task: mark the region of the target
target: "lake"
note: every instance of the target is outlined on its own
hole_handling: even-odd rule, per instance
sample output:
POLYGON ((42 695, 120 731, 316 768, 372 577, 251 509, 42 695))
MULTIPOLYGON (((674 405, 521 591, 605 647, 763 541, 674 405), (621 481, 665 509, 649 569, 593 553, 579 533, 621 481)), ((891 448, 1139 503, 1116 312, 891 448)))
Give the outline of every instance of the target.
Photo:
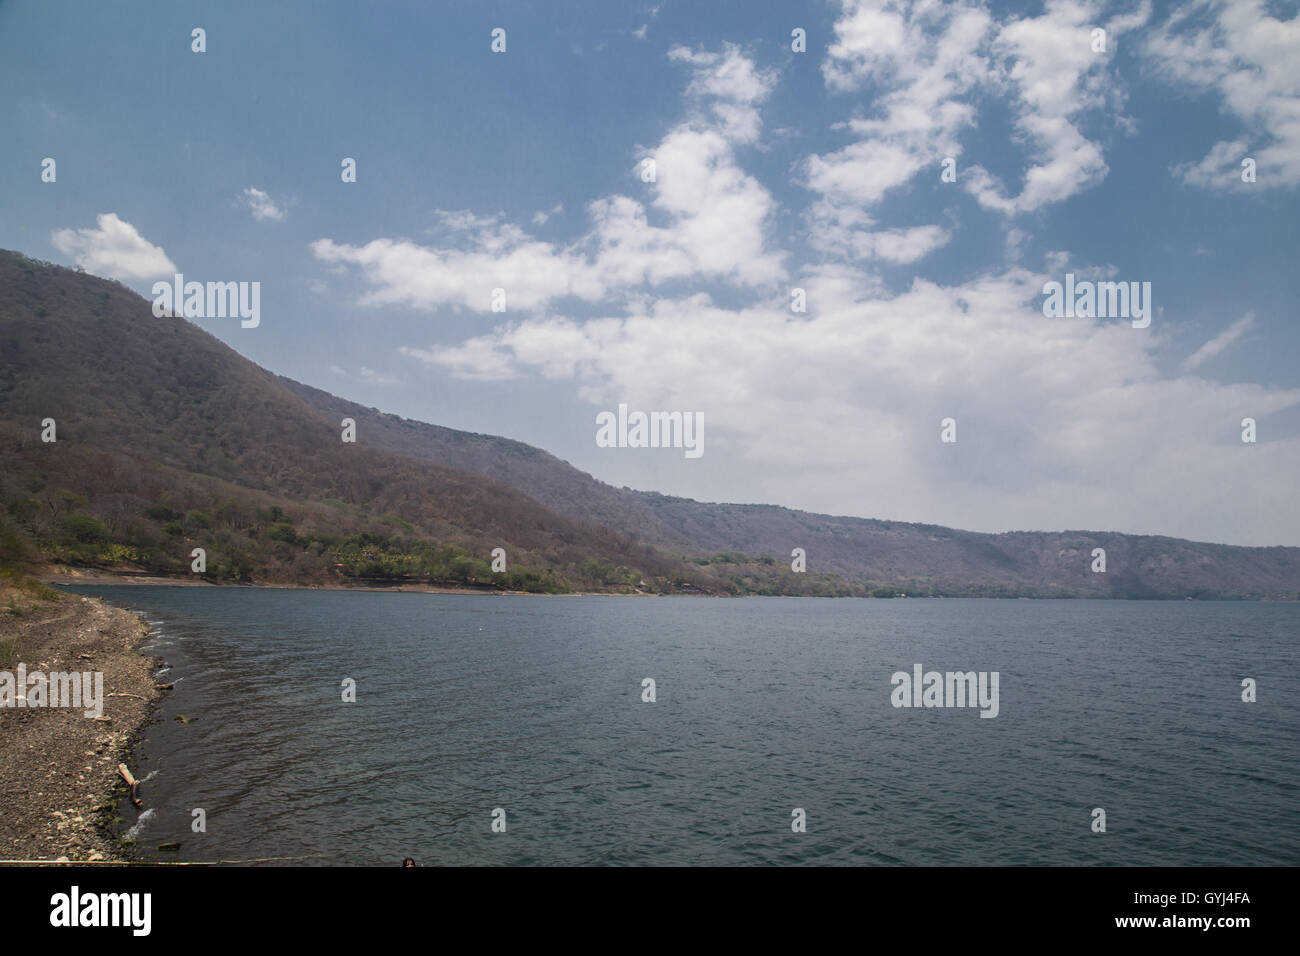
POLYGON ((199 860, 310 857, 303 863, 395 865, 409 855, 423 865, 509 864, 1184 865, 1299 864, 1300 837, 1300 605, 1289 603, 508 596, 131 586, 74 588, 141 613, 154 628, 145 649, 168 662, 160 681, 176 682, 132 760, 148 815, 123 802, 121 813, 146 858, 199 860), (923 670, 998 673, 998 716, 984 719, 978 707, 894 707, 892 674, 923 670), (1242 680, 1257 680, 1258 702, 1242 702, 1242 680), (206 833, 190 829, 195 807, 206 813, 206 833), (1093 832, 1094 807, 1105 810, 1106 832, 1093 832), (344 679, 355 680, 355 703, 343 702, 344 679), (795 810, 803 810, 807 832, 794 832, 795 810), (181 843, 179 854, 156 851, 162 842, 181 843))

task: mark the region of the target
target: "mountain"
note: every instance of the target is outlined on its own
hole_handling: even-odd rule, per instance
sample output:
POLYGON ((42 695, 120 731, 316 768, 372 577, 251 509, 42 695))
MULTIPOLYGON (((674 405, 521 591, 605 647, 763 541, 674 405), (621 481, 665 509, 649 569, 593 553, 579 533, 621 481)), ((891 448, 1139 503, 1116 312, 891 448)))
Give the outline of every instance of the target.
POLYGON ((1207 597, 1300 598, 1300 548, 1252 548, 1192 542, 1168 537, 1080 531, 985 534, 930 525, 809 513, 776 506, 709 503, 610 486, 539 449, 508 439, 464 432, 386 414, 282 377, 284 385, 332 420, 351 417, 373 447, 496 478, 523 491, 556 512, 614 528, 631 539, 686 556, 723 554, 774 555, 787 566, 794 547, 805 549, 808 565, 886 593, 1004 596, 1207 597), (1092 573, 1093 548, 1106 550, 1107 572, 1092 573))
MULTIPOLYGON (((406 581, 550 591, 593 589, 738 593, 740 587, 714 569, 684 562, 607 527, 552 510, 525 493, 482 474, 342 440, 340 425, 303 401, 278 379, 184 318, 153 316, 152 303, 120 284, 0 251, 0 497, 5 517, 0 540, 9 558, 188 576, 193 548, 203 548, 210 580, 321 584, 406 581), (494 549, 504 549, 507 571, 497 575, 489 564, 494 549), (53 419, 55 442, 41 441, 44 421, 53 419)), ((826 575, 793 582, 795 593, 831 593, 826 575)))
POLYGON ((1300 548, 1245 548, 1160 537, 1084 531, 984 534, 918 524, 813 514, 775 506, 718 504, 612 487, 525 443, 402 419, 270 373, 183 318, 152 316, 152 303, 118 283, 0 251, 0 505, 0 550, 30 560, 155 573, 190 574, 191 549, 205 548, 209 580, 321 584, 414 581, 546 591, 585 590, 798 594, 1300 598, 1300 548), (808 574, 792 573, 789 554, 798 547, 807 553, 808 574), (493 548, 506 549, 508 571, 497 575, 489 565, 493 548), (356 420, 356 443, 340 440, 341 419, 356 420), (1106 549, 1107 573, 1092 573, 1092 550, 1106 549), (54 418, 57 442, 41 441, 42 420, 54 418))

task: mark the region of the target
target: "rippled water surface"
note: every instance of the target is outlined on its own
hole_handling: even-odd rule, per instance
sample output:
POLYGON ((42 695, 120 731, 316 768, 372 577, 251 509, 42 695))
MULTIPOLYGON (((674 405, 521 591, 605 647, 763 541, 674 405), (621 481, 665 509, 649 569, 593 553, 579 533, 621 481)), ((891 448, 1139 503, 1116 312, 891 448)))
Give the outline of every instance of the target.
POLYGON ((162 841, 180 842, 184 860, 302 857, 323 864, 393 864, 410 855, 423 864, 1110 864, 1139 865, 1300 864, 1300 604, 1178 602, 746 599, 481 596, 239 589, 77 588, 139 612, 156 628, 148 648, 172 668, 159 679, 177 682, 135 756, 149 818, 124 803, 122 815, 148 857, 162 841), (890 675, 918 663, 927 669, 1000 672, 1000 716, 981 720, 976 709, 894 709, 890 675), (1258 703, 1241 702, 1242 678, 1258 680, 1258 703), (1092 808, 1106 809, 1107 833, 1091 833, 1092 808), (343 678, 356 679, 357 703, 341 702, 343 678), (791 832, 791 810, 806 810, 807 833, 791 832), (207 833, 191 832, 193 808, 206 809, 207 833), (492 833, 492 810, 506 810, 506 833, 492 833), (645 677, 656 680, 657 702, 641 702, 645 677))

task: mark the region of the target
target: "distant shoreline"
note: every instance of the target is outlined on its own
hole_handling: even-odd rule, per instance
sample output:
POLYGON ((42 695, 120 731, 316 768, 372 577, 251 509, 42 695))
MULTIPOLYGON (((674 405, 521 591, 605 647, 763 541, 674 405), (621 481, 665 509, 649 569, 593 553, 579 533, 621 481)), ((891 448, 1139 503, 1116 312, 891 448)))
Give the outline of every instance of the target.
POLYGON ((116 587, 120 586, 239 589, 298 590, 388 593, 414 593, 511 597, 526 596, 555 597, 691 597, 738 599, 748 597, 786 598, 811 598, 833 600, 944 600, 1106 601, 1229 603, 1298 603, 1286 598, 1117 597, 1112 595, 1027 596, 1023 595, 982 596, 970 595, 899 595, 889 598, 866 595, 850 596, 804 595, 712 594, 701 592, 677 592, 666 594, 645 591, 625 592, 610 591, 553 593, 409 583, 386 585, 239 583, 217 583, 189 578, 73 569, 57 573, 46 568, 32 574, 34 578, 47 585, 116 587))
MULTIPOLYGON (((154 575, 75 570, 64 573, 42 571, 32 575, 43 584, 53 585, 108 586, 142 586, 235 589, 259 589, 394 592, 473 595, 569 597, 590 596, 658 596, 647 592, 622 593, 618 592, 577 592, 551 594, 490 588, 469 588, 413 583, 402 583, 389 586, 372 585, 319 584, 229 583, 220 584, 200 579, 154 575)), ((705 595, 678 595, 683 596, 709 596, 705 595)))

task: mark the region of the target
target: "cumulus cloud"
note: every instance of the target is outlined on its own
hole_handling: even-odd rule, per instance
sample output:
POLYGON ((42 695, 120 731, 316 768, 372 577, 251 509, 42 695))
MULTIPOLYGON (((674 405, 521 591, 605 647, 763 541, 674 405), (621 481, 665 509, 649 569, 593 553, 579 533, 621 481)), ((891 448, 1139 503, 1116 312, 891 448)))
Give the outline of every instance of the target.
POLYGON ((1284 21, 1272 16, 1263 0, 1232 0, 1228 2, 1203 1, 1181 7, 1147 39, 1145 50, 1151 67, 1159 77, 1218 96, 1222 111, 1238 120, 1251 136, 1215 143, 1201 160, 1176 163, 1174 173, 1190 184, 1207 187, 1242 187, 1240 161, 1248 156, 1256 160, 1257 184, 1264 186, 1294 186, 1300 183, 1300 71, 1295 50, 1300 49, 1300 13, 1284 21))
POLYGON ((518 372, 512 359, 509 355, 497 349, 492 341, 487 339, 472 339, 458 346, 424 349, 406 346, 398 347, 399 353, 442 368, 463 379, 473 381, 501 381, 518 377, 518 372))
POLYGON ((810 156, 801 167, 805 185, 820 196, 808 214, 814 246, 827 254, 856 259, 884 258, 896 262, 912 262, 946 242, 950 233, 935 225, 880 232, 867 209, 929 167, 937 177, 942 159, 961 155, 960 133, 975 123, 975 108, 962 98, 985 80, 990 65, 981 51, 992 22, 985 10, 959 5, 944 7, 855 0, 845 4, 822 73, 832 91, 855 92, 870 85, 879 91, 872 99, 872 116, 854 118, 841 125, 854 141, 837 151, 810 156))
POLYGON ((322 262, 358 269, 369 287, 366 302, 488 310, 493 286, 507 290, 511 321, 459 343, 403 346, 401 355, 456 378, 486 382, 531 378, 564 383, 590 405, 702 411, 711 427, 709 468, 694 468, 686 494, 718 500, 763 500, 834 513, 862 514, 985 529, 1092 527, 1258 544, 1300 538, 1291 478, 1300 466, 1300 439, 1273 437, 1243 451, 1236 424, 1300 408, 1300 390, 1217 383, 1192 374, 1251 328, 1245 316, 1187 358, 1176 375, 1163 374, 1170 342, 1161 322, 1144 332, 1121 320, 1044 318, 1041 287, 1067 270, 1105 277, 1116 267, 1080 265, 1068 250, 1046 251, 1040 272, 1022 265, 1031 235, 1014 216, 1042 210, 1087 188, 1107 173, 1102 150, 1085 132, 1094 114, 1111 114, 1124 102, 1105 54, 1092 51, 1092 26, 1108 30, 1108 49, 1150 19, 1145 5, 1105 21, 1099 5, 1053 0, 1040 16, 995 20, 982 5, 846 1, 822 70, 828 88, 870 108, 839 126, 851 142, 799 163, 794 178, 813 192, 808 211, 811 251, 794 280, 807 290, 808 313, 792 314, 785 284, 789 256, 766 232, 776 201, 741 165, 741 150, 763 136, 762 111, 774 81, 737 48, 670 52, 687 71, 687 116, 650 149, 659 175, 637 195, 606 195, 587 204, 588 230, 574 243, 546 243, 499 216, 444 213, 432 244, 387 237, 357 247, 325 238, 312 245, 322 262), (959 179, 1003 229, 1005 263, 945 284, 917 278, 903 291, 885 287, 879 267, 912 264, 951 240, 957 225, 882 223, 878 205, 919 174, 939 176, 943 156, 958 157, 985 94, 1005 94, 1028 168, 1014 194, 978 166, 963 169, 959 179), (711 295, 664 284, 679 280, 722 280, 731 287, 711 295), (580 321, 566 314, 566 297, 591 303, 598 317, 580 321), (940 421, 957 419, 959 442, 939 442, 940 421))
POLYGON ((1148 18, 1145 8, 1102 25, 1098 6, 1075 0, 1050 0, 1040 17, 1014 19, 999 27, 994 44, 1002 83, 1014 93, 1017 131, 1032 148, 1035 161, 1025 173, 1020 193, 1010 197, 1000 181, 982 166, 973 166, 964 175, 965 188, 985 207, 1009 215, 1031 212, 1068 198, 1102 181, 1108 170, 1101 145, 1082 134, 1079 119, 1088 113, 1099 115, 1105 107, 1118 114, 1125 100, 1109 70, 1109 59, 1121 34, 1142 24, 1148 18), (1106 52, 1093 49, 1093 29, 1106 29, 1106 52))
POLYGON ((792 315, 784 301, 740 309, 719 307, 704 295, 650 300, 629 315, 579 322, 556 315, 526 319, 453 347, 403 351, 442 370, 464 378, 501 379, 532 374, 573 384, 578 395, 598 408, 629 401, 634 407, 701 410, 714 437, 712 485, 692 489, 699 497, 734 498, 739 474, 747 497, 837 513, 855 513, 987 529, 1089 527, 1255 542, 1300 534, 1289 506, 1291 477, 1300 465, 1300 439, 1280 439, 1243 450, 1234 426, 1246 415, 1259 418, 1300 405, 1300 391, 1249 385, 1221 386, 1195 377, 1162 378, 1155 362, 1158 340, 1112 320, 1044 319, 1040 305, 1044 275, 1014 268, 949 287, 918 280, 907 291, 891 297, 851 270, 833 269, 808 277, 809 315, 792 315), (957 445, 939 443, 940 420, 952 416, 959 423, 957 445))
POLYGON ((811 156, 803 167, 807 187, 822 195, 810 218, 825 251, 852 256, 858 247, 875 248, 871 240, 859 241, 854 233, 872 230, 873 220, 862 212, 927 169, 937 177, 942 161, 962 155, 962 135, 974 127, 981 96, 1004 95, 1012 107, 1018 142, 1025 145, 1029 161, 1019 192, 1013 195, 996 175, 978 163, 962 170, 958 181, 985 208, 1007 215, 1028 214, 1098 184, 1108 171, 1101 146, 1082 132, 1083 118, 1108 119, 1122 129, 1132 128, 1122 111, 1125 96, 1109 69, 1111 52, 1121 36, 1147 22, 1150 10, 1146 4, 1103 22, 1099 5, 1085 0, 1049 0, 1042 15, 996 21, 983 6, 969 4, 906 3, 901 0, 844 0, 822 71, 828 88, 839 93, 872 89, 871 114, 842 124, 854 141, 834 152, 811 156), (1106 29, 1106 51, 1094 50, 1093 29, 1106 29))
POLYGON ((952 235, 950 231, 936 225, 915 227, 879 230, 861 229, 849 229, 842 232, 823 232, 819 238, 822 249, 838 252, 850 258, 868 260, 882 260, 895 264, 912 264, 948 242, 952 235))
POLYGON ((243 190, 242 197, 255 219, 259 221, 281 221, 285 219, 286 214, 284 210, 274 202, 266 192, 251 186, 243 190))
POLYGON ((356 266, 371 287, 359 303, 367 306, 404 305, 428 310, 448 303, 483 312, 491 310, 494 288, 506 289, 508 308, 531 309, 562 295, 596 300, 604 293, 598 278, 583 259, 552 244, 531 239, 515 226, 492 226, 468 238, 466 247, 430 248, 405 239, 377 239, 358 247, 323 238, 311 244, 312 252, 323 262, 356 266))
POLYGON ((711 279, 748 287, 770 284, 784 276, 783 255, 767 249, 767 222, 776 205, 769 192, 737 164, 736 146, 754 141, 760 124, 757 107, 770 92, 774 78, 761 72, 733 45, 717 53, 676 48, 668 55, 692 68, 688 89, 694 109, 690 118, 670 130, 652 152, 655 181, 642 184, 652 197, 648 203, 620 194, 593 200, 586 209, 591 228, 577 241, 562 245, 538 240, 516 225, 468 212, 440 214, 443 227, 450 232, 444 244, 422 245, 408 239, 380 238, 359 246, 323 238, 310 245, 316 257, 327 263, 355 266, 370 286, 362 305, 405 305, 426 309, 450 304, 476 311, 489 311, 495 288, 505 290, 507 309, 534 310, 564 296, 590 302, 623 297, 636 288, 689 277, 711 279))
POLYGON ((51 237, 52 244, 61 252, 72 257, 76 263, 88 272, 117 279, 146 279, 172 276, 179 270, 160 247, 150 243, 142 237, 134 226, 118 217, 114 212, 97 215, 97 228, 55 230, 51 237))
POLYGON ((671 60, 687 63, 695 68, 687 91, 706 105, 718 127, 731 139, 748 143, 756 139, 761 128, 758 106, 768 97, 775 83, 775 73, 758 71, 753 60, 742 53, 735 44, 725 44, 721 52, 697 50, 679 46, 670 50, 668 55, 671 60))

